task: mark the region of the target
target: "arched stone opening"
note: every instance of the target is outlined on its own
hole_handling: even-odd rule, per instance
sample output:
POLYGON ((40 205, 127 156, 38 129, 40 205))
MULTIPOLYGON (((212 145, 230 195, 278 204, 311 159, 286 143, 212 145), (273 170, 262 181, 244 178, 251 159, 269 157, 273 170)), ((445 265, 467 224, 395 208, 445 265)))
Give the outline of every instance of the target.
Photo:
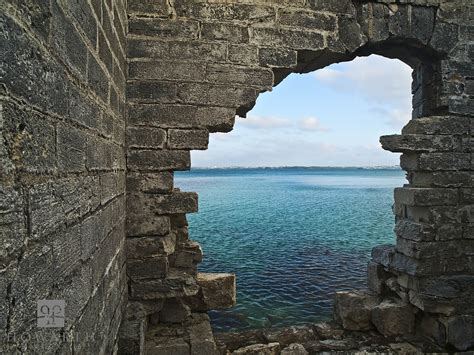
MULTIPOLYGON (((465 69, 467 37, 461 33, 462 25, 453 20, 450 4, 434 1, 422 5, 347 1, 315 1, 287 6, 278 1, 261 4, 249 4, 244 1, 188 4, 177 0, 170 8, 171 19, 166 19, 161 11, 140 2, 129 7, 131 19, 128 42, 129 78, 127 89, 129 105, 128 128, 128 241, 131 249, 128 264, 130 298, 134 304, 151 308, 142 312, 145 318, 157 314, 164 320, 184 324, 190 309, 207 309, 213 301, 217 283, 196 283, 196 263, 200 258, 198 247, 189 240, 184 214, 197 209, 196 196, 172 190, 172 170, 189 169, 189 150, 207 148, 207 132, 231 131, 235 113, 243 117, 253 106, 258 93, 267 90, 291 72, 308 72, 335 62, 351 60, 354 56, 375 53, 403 60, 414 68, 414 118, 400 135, 383 137, 382 142, 385 149, 402 152, 401 166, 407 171, 410 184, 395 191, 397 246, 375 248, 369 270, 371 287, 378 295, 341 294, 335 304, 345 328, 355 328, 351 305, 365 309, 363 328, 372 325, 372 308, 377 307, 376 314, 413 319, 416 313, 418 329, 444 346, 449 343, 462 351, 472 346, 470 336, 473 322, 469 290, 472 284, 472 182, 470 96, 465 90, 470 71, 465 69), (157 256, 149 254, 139 245, 154 245, 156 235, 164 235, 173 247, 157 256), (396 303, 382 301, 386 280, 391 280, 390 295, 399 299, 396 303), (170 313, 183 315, 180 319, 167 319, 170 313), (156 266, 151 275, 147 269, 156 266), (170 64, 170 58, 180 62, 170 64), (173 68, 170 72, 160 68, 173 68)), ((192 334, 180 345, 193 352, 192 334)), ((383 320, 379 331, 391 333, 390 322, 383 320)))

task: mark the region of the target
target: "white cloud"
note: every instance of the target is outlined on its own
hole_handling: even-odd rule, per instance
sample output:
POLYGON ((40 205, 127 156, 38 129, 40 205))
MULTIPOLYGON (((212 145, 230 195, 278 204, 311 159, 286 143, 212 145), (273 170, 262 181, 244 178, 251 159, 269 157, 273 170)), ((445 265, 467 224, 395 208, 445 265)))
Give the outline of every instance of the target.
POLYGON ((371 104, 375 105, 386 104, 397 107, 401 105, 405 106, 411 102, 411 68, 399 60, 392 60, 382 57, 373 55, 367 58, 357 58, 350 62, 338 64, 331 67, 324 68, 313 73, 314 77, 321 82, 338 91, 351 92, 356 95, 360 95, 371 104))
POLYGON ((408 123, 411 118, 411 111, 406 109, 400 109, 396 108, 392 109, 388 109, 377 107, 370 110, 381 118, 384 119, 387 124, 391 127, 399 131, 408 123))
POLYGON ((328 129, 322 126, 321 122, 318 118, 314 117, 308 117, 303 119, 298 122, 298 127, 303 130, 308 131, 328 131, 328 129))
POLYGON ((288 119, 273 117, 250 116, 246 118, 240 118, 239 116, 237 123, 241 125, 253 128, 260 129, 269 129, 287 127, 291 127, 291 121, 288 119))

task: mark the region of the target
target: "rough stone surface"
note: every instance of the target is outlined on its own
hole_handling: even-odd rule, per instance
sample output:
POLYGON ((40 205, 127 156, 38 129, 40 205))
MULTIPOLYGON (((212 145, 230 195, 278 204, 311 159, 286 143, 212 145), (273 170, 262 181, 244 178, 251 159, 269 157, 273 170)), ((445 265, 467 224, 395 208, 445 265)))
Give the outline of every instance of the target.
POLYGON ((291 344, 282 350, 280 354, 283 355, 307 355, 308 353, 302 344, 292 343, 294 344, 291 344))
POLYGON ((123 1, 116 1, 114 7, 101 6, 98 18, 90 2, 5 0, 1 2, 0 19, 0 174, 0 296, 0 353, 43 353, 111 353, 118 345, 119 329, 125 309, 127 297, 126 258, 124 245, 125 231, 125 92, 126 88, 125 35, 127 12, 123 1), (64 329, 36 328, 36 300, 57 299, 66 301, 64 329), (117 18, 112 22, 105 22, 111 17, 117 18))
POLYGON ((391 300, 385 300, 372 309, 372 322, 380 333, 386 336, 392 336, 413 333, 415 326, 415 317, 414 310, 410 304, 403 303, 399 301, 391 300))
POLYGON ((353 330, 370 330, 373 326, 371 322, 371 315, 372 309, 378 305, 380 301, 379 297, 377 295, 362 291, 354 291, 348 292, 346 291, 336 292, 334 306, 335 317, 342 325, 344 329, 353 330))
POLYGON ((291 327, 282 329, 278 329, 274 330, 270 329, 263 332, 264 337, 267 342, 278 342, 282 346, 287 346, 293 343, 302 343, 317 339, 313 329, 311 327, 299 326, 297 327, 291 327))
MULTIPOLYGON (((150 302, 191 297, 199 293, 197 266, 203 255, 198 245, 190 240, 184 214, 197 211, 197 196, 173 189, 172 171, 190 169, 190 150, 207 148, 209 132, 230 132, 237 114, 243 117, 254 105, 259 93, 270 89, 292 72, 304 73, 359 56, 378 54, 404 61, 413 68, 413 117, 400 134, 381 138, 383 148, 401 153, 401 167, 407 171, 408 184, 395 191, 396 245, 375 248, 369 268, 369 287, 384 297, 388 295, 406 300, 420 310, 420 318, 434 318, 433 335, 461 351, 469 348, 470 324, 474 311, 471 288, 465 286, 474 273, 473 218, 473 132, 472 1, 412 0, 398 1, 304 0, 123 1, 29 1, 3 0, 0 21, 1 60, 0 111, 0 231, 2 247, 0 254, 0 314, 0 336, 9 338, 1 352, 48 353, 114 353, 118 346, 118 331, 128 298, 133 302, 150 302), (67 301, 66 328, 52 341, 38 341, 45 333, 35 328, 35 300, 53 296, 67 301), (71 339, 89 339, 73 344, 71 339)), ((163 353, 211 353, 216 349, 208 336, 202 341, 175 333, 153 344, 148 350, 163 353)), ((360 296, 336 296, 336 310, 349 328, 368 329, 366 302, 360 296)), ((326 343, 313 339, 313 351, 348 351, 354 345, 344 339, 327 339, 326 343)))
POLYGON ((280 344, 276 343, 270 343, 268 344, 260 344, 250 345, 246 347, 233 351, 232 354, 239 355, 276 355, 280 353, 280 344))

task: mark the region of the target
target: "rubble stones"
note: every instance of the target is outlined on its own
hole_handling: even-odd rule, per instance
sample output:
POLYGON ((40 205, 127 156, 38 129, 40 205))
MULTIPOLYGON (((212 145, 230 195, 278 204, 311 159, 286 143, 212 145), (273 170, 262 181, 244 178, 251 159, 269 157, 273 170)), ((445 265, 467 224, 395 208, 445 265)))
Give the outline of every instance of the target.
POLYGON ((303 326, 295 326, 282 329, 278 329, 274 330, 270 329, 264 331, 263 335, 265 339, 268 343, 277 342, 282 346, 286 346, 293 343, 303 343, 317 339, 313 329, 311 327, 303 326))
POLYGON ((302 344, 292 343, 294 344, 291 344, 282 350, 280 354, 283 355, 308 355, 308 353, 302 344))
POLYGON ((277 343, 271 343, 267 344, 260 344, 250 345, 246 347, 242 348, 239 349, 232 352, 233 355, 278 355, 280 352, 280 345, 277 343))

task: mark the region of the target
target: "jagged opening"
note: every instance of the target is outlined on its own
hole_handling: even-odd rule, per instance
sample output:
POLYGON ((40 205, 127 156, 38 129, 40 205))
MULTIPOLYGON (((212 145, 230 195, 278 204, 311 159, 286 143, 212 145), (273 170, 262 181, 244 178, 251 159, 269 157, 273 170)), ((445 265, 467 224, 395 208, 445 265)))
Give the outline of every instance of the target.
MULTIPOLYGON (((205 255, 201 270, 213 272, 237 272, 237 306, 231 310, 211 312, 216 330, 237 330, 292 325, 330 319, 332 310, 332 296, 335 291, 364 287, 366 283, 366 268, 372 246, 394 242, 392 205, 394 187, 404 185, 404 173, 398 169, 293 169, 198 169, 176 175, 176 184, 185 190, 198 192, 200 196, 200 213, 190 217, 190 236, 202 245, 205 255)), ((239 166, 355 166, 398 165, 397 158, 386 158, 392 153, 383 153, 377 142, 381 134, 398 133, 410 117, 410 68, 381 57, 374 58, 388 74, 395 68, 405 68, 401 78, 396 75, 380 78, 375 75, 364 78, 369 73, 374 57, 356 59, 353 63, 341 64, 300 76, 293 74, 272 92, 262 95, 246 119, 238 119, 234 133, 212 137, 209 151, 193 154, 194 166, 220 167, 239 166), (378 94, 379 101, 384 96, 373 82, 373 93, 361 94, 358 90, 371 90, 365 86, 351 87, 364 80, 369 83, 380 79, 386 88, 386 102, 370 102, 370 95, 378 94), (401 110, 390 106, 393 99, 391 89, 405 92, 401 110), (325 94, 333 99, 340 90, 340 102, 326 102, 325 94), (316 104, 305 113, 301 106, 312 101, 316 104), (308 79, 318 82, 319 87, 306 87, 308 79), (341 155, 330 151, 344 145, 341 155), (357 159, 358 151, 371 159, 357 159), (371 131, 365 139, 353 138, 364 135, 364 131, 371 131), (389 85, 398 80, 404 81, 404 85, 389 85), (371 148, 364 147, 363 140, 369 140, 371 148), (347 87, 337 87, 346 80, 347 87), (239 155, 239 146, 244 149, 244 154, 239 155), (353 150, 344 141, 354 144, 353 150), (286 160, 279 159, 287 152, 286 160), (374 155, 381 154, 378 161, 374 155), (295 100, 301 94, 303 99, 295 100)), ((311 67, 300 63, 300 69, 294 71, 309 72, 311 67)), ((308 59, 308 52, 299 57, 308 59)))

